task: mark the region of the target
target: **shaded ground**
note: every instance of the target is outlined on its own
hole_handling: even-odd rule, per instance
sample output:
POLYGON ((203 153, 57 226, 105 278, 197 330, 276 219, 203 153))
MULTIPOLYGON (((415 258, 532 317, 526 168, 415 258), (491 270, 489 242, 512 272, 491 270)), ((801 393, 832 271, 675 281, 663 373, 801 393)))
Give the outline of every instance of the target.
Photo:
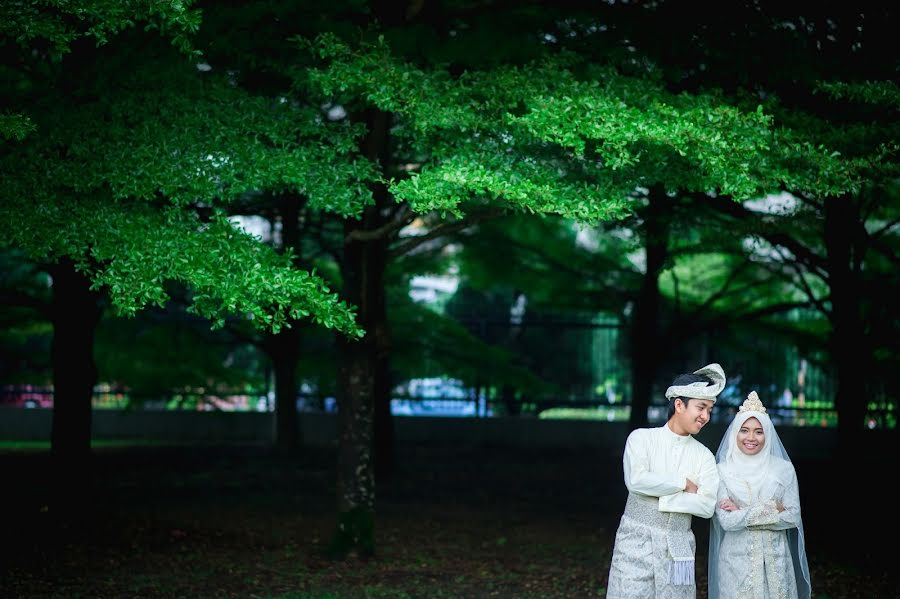
MULTIPOLYGON (((613 536, 625 500, 619 458, 590 452, 549 451, 517 452, 499 449, 399 448, 400 469, 390 483, 380 484, 377 522, 378 554, 374 559, 332 562, 321 556, 333 525, 334 455, 326 451, 309 452, 294 460, 273 459, 262 448, 153 448, 97 449, 90 479, 65 489, 69 502, 54 501, 51 470, 42 451, 0 453, 2 496, 0 500, 0 597, 82 598, 269 597, 282 599, 407 598, 548 598, 603 597, 613 536)), ((888 568, 894 550, 876 551, 873 528, 885 535, 896 530, 896 519, 871 522, 893 511, 893 498, 884 496, 885 507, 867 506, 863 501, 868 472, 827 462, 798 464, 815 597, 840 598, 900 597, 897 567, 888 568), (861 528, 859 515, 869 515, 861 528)), ((700 597, 705 597, 705 549, 707 521, 694 520, 699 548, 700 597)), ((885 537, 882 543, 890 548, 895 537, 885 537)))

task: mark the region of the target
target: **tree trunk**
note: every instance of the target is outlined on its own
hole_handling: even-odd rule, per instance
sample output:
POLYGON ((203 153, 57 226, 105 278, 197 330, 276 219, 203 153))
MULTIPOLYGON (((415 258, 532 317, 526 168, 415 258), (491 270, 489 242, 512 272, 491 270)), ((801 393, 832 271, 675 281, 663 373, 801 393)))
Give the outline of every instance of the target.
POLYGON ((522 403, 516 396, 516 389, 511 385, 505 384, 501 386, 500 399, 508 416, 519 416, 521 412, 522 403))
POLYGON ((340 340, 341 364, 339 370, 339 409, 340 427, 337 490, 338 524, 331 548, 332 555, 343 558, 354 549, 367 556, 374 553, 374 529, 375 485, 373 455, 373 400, 374 378, 371 342, 340 340))
POLYGON ((48 269, 52 279, 52 313, 53 335, 51 350, 54 391, 51 442, 51 452, 56 463, 63 465, 62 472, 76 473, 89 460, 91 445, 91 422, 93 390, 97 379, 93 350, 95 332, 102 312, 99 302, 99 294, 90 290, 90 282, 86 276, 76 271, 73 261, 64 258, 48 269))
MULTIPOLYGON (((343 298, 357 307, 357 320, 366 332, 364 339, 354 340, 339 334, 337 341, 340 363, 338 378, 338 397, 340 429, 338 459, 337 501, 338 505, 338 526, 330 549, 333 557, 343 557, 354 550, 364 555, 371 555, 374 551, 375 467, 375 421, 377 413, 381 415, 379 448, 393 448, 392 428, 384 424, 390 419, 389 390, 389 359, 390 339, 386 308, 385 275, 388 245, 387 239, 360 240, 352 238, 354 231, 375 229, 384 223, 389 200, 386 188, 379 184, 374 190, 375 205, 366 209, 361 222, 349 218, 344 222, 345 242, 342 264, 343 298)), ((370 159, 383 161, 387 155, 390 114, 372 109, 365 117, 370 130, 363 150, 370 159)))
POLYGON ((660 295, 658 285, 659 276, 668 257, 668 198, 662 188, 656 187, 649 192, 643 223, 646 254, 646 269, 639 294, 635 302, 631 330, 631 366, 632 392, 629 425, 630 429, 645 427, 648 422, 647 414, 651 399, 653 384, 658 370, 660 339, 659 315, 660 295))
POLYGON ((393 386, 390 363, 391 349, 391 336, 387 318, 385 291, 383 283, 380 290, 382 297, 375 302, 382 307, 377 315, 373 315, 375 321, 373 323, 375 350, 374 393, 375 412, 374 417, 375 465, 377 477, 382 480, 392 476, 395 465, 395 438, 394 421, 391 411, 391 390, 393 386))
MULTIPOLYGON (((338 463, 337 497, 338 505, 338 528, 332 546, 332 553, 340 558, 354 549, 367 556, 374 552, 375 463, 374 448, 374 425, 379 361, 376 316, 384 312, 384 293, 383 278, 386 252, 373 250, 374 243, 351 242, 345 246, 344 263, 344 289, 346 299, 357 306, 359 322, 368 331, 362 340, 353 340, 339 335, 338 344, 340 359, 338 387, 338 398, 340 429, 338 463)), ((348 232, 356 228, 356 223, 347 225, 348 232)))
POLYGON ((832 310, 830 316, 832 330, 829 344, 837 375, 837 385, 835 404, 838 414, 838 434, 839 454, 848 457, 859 452, 866 411, 867 391, 863 386, 868 370, 870 353, 861 320, 859 276, 854 265, 854 255, 856 232, 860 218, 856 204, 850 197, 825 199, 825 234, 832 310))
MULTIPOLYGON (((276 437, 275 448, 278 455, 287 456, 292 454, 301 446, 301 436, 299 431, 296 404, 298 387, 296 377, 296 370, 300 352, 300 321, 288 320, 289 328, 283 328, 277 333, 268 335, 264 343, 265 348, 273 365, 275 380, 276 410, 276 437)), ((277 204, 281 222, 281 251, 292 249, 294 257, 295 265, 301 265, 302 255, 300 239, 300 216, 301 208, 305 203, 305 198, 290 193, 280 198, 277 204)))
POLYGON ((298 424, 296 404, 297 392, 296 370, 299 357, 300 333, 297 322, 291 322, 292 327, 283 329, 276 334, 269 335, 264 344, 273 366, 275 381, 275 402, 276 432, 275 449, 278 454, 284 456, 293 454, 301 445, 301 438, 298 424))

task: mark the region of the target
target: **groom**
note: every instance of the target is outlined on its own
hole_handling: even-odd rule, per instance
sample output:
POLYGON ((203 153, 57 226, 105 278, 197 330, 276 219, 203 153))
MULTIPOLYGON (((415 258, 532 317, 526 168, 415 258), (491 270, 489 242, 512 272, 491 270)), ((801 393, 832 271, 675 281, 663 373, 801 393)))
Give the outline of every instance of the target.
POLYGON ((709 519, 714 513, 719 481, 715 458, 708 448, 693 438, 709 420, 714 403, 725 385, 725 375, 720 365, 713 363, 691 373, 677 376, 665 393, 669 403, 668 422, 659 428, 635 429, 627 439, 623 458, 624 480, 628 493, 625 509, 616 535, 606 595, 607 599, 646 599, 677 598, 693 599, 696 595, 695 572, 695 541, 691 526, 691 515, 709 519))

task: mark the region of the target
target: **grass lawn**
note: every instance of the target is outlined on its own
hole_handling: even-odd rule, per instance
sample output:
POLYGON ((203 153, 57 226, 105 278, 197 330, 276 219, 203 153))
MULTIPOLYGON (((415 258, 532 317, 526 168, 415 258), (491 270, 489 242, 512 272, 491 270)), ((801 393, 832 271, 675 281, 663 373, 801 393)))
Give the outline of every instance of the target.
MULTIPOLYGON (((492 597, 523 599, 603 597, 613 537, 624 500, 620 460, 615 456, 569 451, 519 451, 483 448, 398 448, 399 466, 394 478, 379 484, 376 529, 378 546, 375 558, 332 562, 323 555, 333 524, 335 453, 317 449, 290 460, 270 457, 264 448, 108 444, 97 444, 90 476, 62 489, 55 488, 46 449, 4 446, 0 453, 0 471, 3 475, 0 521, 0 598, 84 598, 453 599, 492 597)), ((840 535, 854 531, 851 508, 835 490, 835 467, 825 462, 798 466, 815 596, 833 598, 900 597, 897 569, 888 569, 889 558, 858 535, 850 546, 840 542, 840 535)), ((705 549, 707 522, 697 520, 699 597, 705 597, 705 549)))

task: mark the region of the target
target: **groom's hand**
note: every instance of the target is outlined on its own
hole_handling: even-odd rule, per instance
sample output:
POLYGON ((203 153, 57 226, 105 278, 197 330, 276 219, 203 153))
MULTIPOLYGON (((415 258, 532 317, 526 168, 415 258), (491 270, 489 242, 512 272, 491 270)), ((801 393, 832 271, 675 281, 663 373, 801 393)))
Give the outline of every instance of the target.
POLYGON ((692 481, 690 479, 686 479, 686 485, 684 491, 688 493, 692 493, 696 494, 698 490, 698 486, 692 481))

